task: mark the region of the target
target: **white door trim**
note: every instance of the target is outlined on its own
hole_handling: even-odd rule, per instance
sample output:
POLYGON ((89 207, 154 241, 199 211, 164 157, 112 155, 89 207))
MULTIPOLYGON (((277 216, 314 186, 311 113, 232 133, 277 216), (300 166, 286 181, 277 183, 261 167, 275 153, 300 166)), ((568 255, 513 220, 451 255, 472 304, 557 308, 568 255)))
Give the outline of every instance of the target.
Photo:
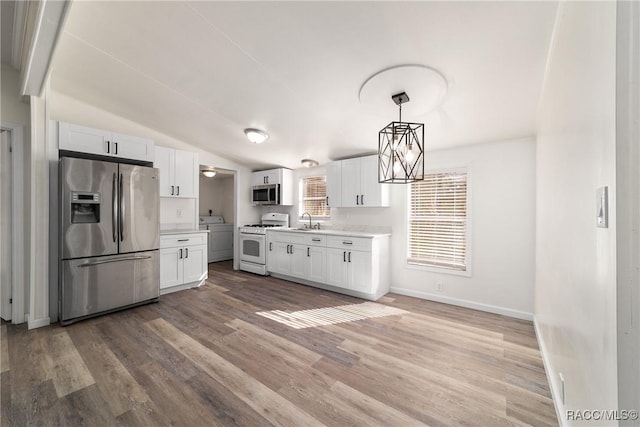
POLYGON ((0 124, 2 128, 11 131, 11 136, 12 154, 11 158, 12 164, 12 271, 12 323, 22 323, 25 321, 24 296, 25 292, 24 249, 25 236, 24 227, 24 181, 22 173, 24 166, 24 126, 20 124, 2 121, 0 124))

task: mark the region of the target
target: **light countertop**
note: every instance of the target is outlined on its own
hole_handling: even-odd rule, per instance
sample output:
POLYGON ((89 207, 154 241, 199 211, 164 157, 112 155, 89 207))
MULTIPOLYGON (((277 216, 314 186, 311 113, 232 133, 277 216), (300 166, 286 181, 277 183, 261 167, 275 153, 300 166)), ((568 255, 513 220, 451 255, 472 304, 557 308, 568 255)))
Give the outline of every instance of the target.
POLYGON ((303 229, 302 230, 295 228, 281 228, 279 227, 270 229, 267 231, 280 232, 285 232, 307 234, 336 235, 334 236, 354 237, 373 238, 380 237, 391 236, 391 233, 383 232, 357 231, 322 229, 320 230, 314 229, 313 230, 303 229))
POLYGON ((191 229, 192 230, 186 229, 171 229, 167 230, 162 230, 160 231, 160 235, 169 235, 184 234, 205 233, 209 233, 209 230, 191 229))

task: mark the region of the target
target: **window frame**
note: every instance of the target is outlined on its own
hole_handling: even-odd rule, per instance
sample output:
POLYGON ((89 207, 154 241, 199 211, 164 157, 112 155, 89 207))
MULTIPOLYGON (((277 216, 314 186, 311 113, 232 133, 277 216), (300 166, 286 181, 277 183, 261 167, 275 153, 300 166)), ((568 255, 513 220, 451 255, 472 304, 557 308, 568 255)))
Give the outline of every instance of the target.
MULTIPOLYGON (((297 185, 298 183, 298 201, 297 205, 298 213, 298 220, 302 220, 302 214, 305 212, 304 207, 304 187, 305 189, 304 181, 305 179, 317 177, 325 177, 325 198, 326 196, 326 181, 327 175, 325 171, 321 173, 310 173, 298 177, 297 185)), ((329 211, 327 216, 311 216, 312 221, 322 222, 331 221, 331 209, 332 208, 328 207, 329 211)), ((303 219, 308 219, 308 216, 303 219)))
POLYGON ((406 186, 405 199, 405 213, 404 217, 405 221, 405 253, 404 260, 406 269, 418 270, 435 273, 467 277, 472 277, 472 202, 472 170, 471 165, 463 165, 425 170, 424 172, 425 176, 431 174, 458 172, 466 172, 467 187, 466 200, 467 213, 466 214, 466 228, 465 232, 466 244, 465 252, 466 270, 456 270, 438 266, 413 263, 409 262, 410 253, 411 191, 411 184, 406 186))

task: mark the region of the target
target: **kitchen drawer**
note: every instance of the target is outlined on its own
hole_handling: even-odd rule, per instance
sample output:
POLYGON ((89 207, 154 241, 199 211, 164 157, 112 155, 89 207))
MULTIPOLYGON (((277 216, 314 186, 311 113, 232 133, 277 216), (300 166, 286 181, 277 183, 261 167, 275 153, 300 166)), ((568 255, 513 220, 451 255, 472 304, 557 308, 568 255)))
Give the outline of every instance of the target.
POLYGON ((269 231, 269 240, 276 242, 282 242, 290 244, 297 244, 311 246, 326 246, 326 235, 309 232, 273 232, 269 231))
POLYGON ((161 240, 160 244, 161 248, 180 247, 195 245, 207 245, 207 233, 193 233, 191 234, 177 234, 167 235, 161 236, 161 240))
POLYGON ((326 246, 326 242, 327 236, 325 235, 315 234, 311 234, 309 235, 302 235, 305 239, 305 243, 304 244, 311 246, 326 246))
POLYGON ((327 235, 326 238, 326 246, 331 248, 348 249, 358 250, 365 251, 371 251, 373 239, 369 238, 339 236, 338 236, 327 235))

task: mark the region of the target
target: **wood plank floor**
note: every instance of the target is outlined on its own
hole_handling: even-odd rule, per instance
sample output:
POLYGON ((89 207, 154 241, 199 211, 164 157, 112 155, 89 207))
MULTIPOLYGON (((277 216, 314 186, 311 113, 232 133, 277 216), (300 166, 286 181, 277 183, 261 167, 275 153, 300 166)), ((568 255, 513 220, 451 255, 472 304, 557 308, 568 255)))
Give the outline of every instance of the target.
POLYGON ((30 331, 25 326, 0 325, 0 425, 5 426, 100 426, 111 425, 144 426, 167 425, 188 426, 231 425, 340 426, 411 426, 416 425, 449 426, 558 425, 532 323, 477 311, 391 294, 377 302, 401 310, 401 314, 300 329, 296 329, 255 313, 272 310, 293 311, 362 303, 358 299, 271 278, 233 271, 229 262, 212 264, 206 286, 163 296, 160 302, 62 327, 55 325, 30 331))

